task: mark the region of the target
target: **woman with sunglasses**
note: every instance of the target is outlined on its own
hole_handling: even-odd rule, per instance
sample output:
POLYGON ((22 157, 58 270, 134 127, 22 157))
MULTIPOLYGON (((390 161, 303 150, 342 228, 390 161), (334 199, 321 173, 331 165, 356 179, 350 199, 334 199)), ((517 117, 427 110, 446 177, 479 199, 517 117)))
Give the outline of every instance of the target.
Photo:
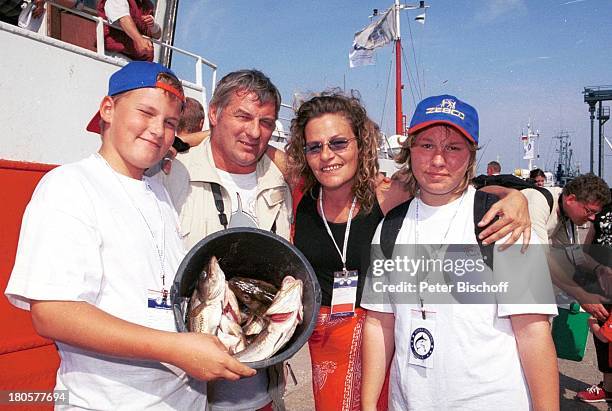
MULTIPOLYGON (((360 307, 361 294, 366 270, 369 264, 370 244, 376 228, 386 212, 412 196, 397 181, 383 181, 379 173, 377 150, 380 134, 378 127, 368 116, 357 95, 346 96, 338 91, 323 92, 300 105, 291 124, 292 139, 286 148, 288 157, 286 166, 284 154, 269 149, 269 154, 281 169, 288 169, 289 182, 301 182, 303 195, 296 203, 294 243, 302 251, 314 268, 322 291, 322 305, 316 327, 309 341, 311 359, 315 405, 317 410, 360 410, 361 354, 362 329, 364 322, 364 312, 360 307)), ((510 231, 516 231, 515 241, 528 224, 528 216, 521 216, 527 206, 515 197, 505 202, 507 214, 515 216, 488 228, 483 234, 494 241, 510 231), (516 201, 521 204, 517 213, 516 201)), ((387 396, 381 395, 378 409, 386 409, 387 396)), ((494 216, 497 208, 482 220, 488 223, 494 216)))

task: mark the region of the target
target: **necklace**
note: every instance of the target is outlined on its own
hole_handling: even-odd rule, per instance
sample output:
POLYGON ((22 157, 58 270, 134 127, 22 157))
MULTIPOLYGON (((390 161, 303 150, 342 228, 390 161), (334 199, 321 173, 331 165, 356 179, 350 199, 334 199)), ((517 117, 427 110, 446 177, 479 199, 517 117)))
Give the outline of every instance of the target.
MULTIPOLYGON (((162 228, 161 249, 159 246, 153 230, 143 212, 134 201, 113 168, 110 165, 107 160, 98 153, 94 155, 103 162, 114 177, 133 207, 139 214, 149 233, 159 261, 161 270, 160 274, 162 282, 162 293, 165 293, 165 266, 164 262, 165 258, 165 222, 163 218, 162 212, 156 196, 153 195, 154 200, 161 223, 162 228)), ((148 183, 146 186, 147 190, 150 190, 148 183)))
POLYGON ((320 187, 319 194, 319 203, 321 214, 322 219, 328 233, 337 251, 340 256, 343 267, 343 271, 346 272, 346 261, 348 240, 350 232, 350 228, 353 214, 356 204, 356 196, 353 197, 352 204, 349 213, 344 237, 343 248, 342 253, 340 250, 334 238, 328 223, 325 216, 323 205, 323 192, 322 187, 320 187))
MULTIPOLYGON (((456 217, 461 207, 464 198, 467 191, 464 191, 459 200, 458 204, 446 230, 441 240, 440 244, 441 244, 437 251, 439 251, 445 243, 448 235, 452 226, 452 224, 456 217)), ((419 204, 421 201, 420 197, 417 197, 416 202, 416 219, 415 240, 415 244, 419 244, 419 204)))
MULTIPOLYGON (((464 198, 467 191, 464 191, 459 200, 458 204, 452 217, 449 222, 448 226, 445 233, 441 240, 440 245, 437 249, 434 249, 432 253, 435 258, 439 259, 440 252, 447 240, 448 235, 452 226, 452 224, 456 217, 461 207, 464 198)), ((419 205, 421 201, 420 197, 416 197, 416 213, 415 236, 415 251, 419 244, 419 205)), ((417 289, 418 298, 420 303, 420 307, 422 315, 422 319, 425 320, 426 318, 426 312, 424 306, 424 299, 421 295, 420 290, 420 273, 417 273, 417 282, 419 283, 419 287, 417 289)), ((428 276, 426 275, 423 280, 428 276)))

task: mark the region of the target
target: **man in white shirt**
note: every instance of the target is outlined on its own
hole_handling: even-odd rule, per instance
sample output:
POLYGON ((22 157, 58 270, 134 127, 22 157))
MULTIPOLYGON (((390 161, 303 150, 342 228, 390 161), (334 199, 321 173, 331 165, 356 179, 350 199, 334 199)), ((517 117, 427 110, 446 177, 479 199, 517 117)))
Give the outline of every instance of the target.
POLYGON ((104 25, 105 43, 105 51, 122 54, 131 59, 153 61, 153 44, 146 36, 157 39, 161 38, 161 28, 155 21, 154 17, 155 5, 149 0, 101 0, 97 6, 99 16, 105 18, 112 24, 118 24, 123 31, 104 25))
MULTIPOLYGON (((166 187, 180 216, 181 232, 186 246, 191 247, 207 235, 235 226, 252 226, 271 231, 285 238, 289 238, 291 214, 291 193, 280 171, 264 153, 275 127, 281 101, 280 93, 267 76, 256 70, 241 70, 228 74, 220 81, 210 102, 209 117, 211 128, 211 136, 198 146, 192 148, 186 153, 178 155, 166 180, 166 187)), ((267 409, 283 409, 284 376, 281 364, 261 371, 254 377, 234 382, 220 381, 209 385, 208 393, 211 411, 267 409)))

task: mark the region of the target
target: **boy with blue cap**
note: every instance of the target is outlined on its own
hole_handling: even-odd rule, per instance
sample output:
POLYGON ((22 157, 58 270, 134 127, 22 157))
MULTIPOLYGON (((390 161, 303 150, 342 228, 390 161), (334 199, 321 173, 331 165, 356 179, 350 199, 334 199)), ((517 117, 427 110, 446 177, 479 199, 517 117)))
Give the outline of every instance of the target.
MULTIPOLYGON (((417 270, 412 274, 418 292, 365 294, 361 306, 369 311, 364 327, 362 382, 362 410, 374 410, 387 368, 391 362, 389 408, 393 410, 455 409, 550 410, 559 409, 557 364, 548 319, 557 312, 544 254, 534 254, 538 247, 530 247, 524 255, 511 248, 500 253, 497 248, 493 251, 492 272, 485 266, 487 258, 476 237, 477 204, 488 196, 478 192, 469 184, 473 176, 478 140, 478 113, 473 107, 450 94, 426 98, 417 107, 397 163, 402 163, 401 178, 409 191, 418 193, 414 199, 389 212, 374 235, 373 244, 384 246, 387 222, 400 215, 394 245, 404 245, 404 253, 420 243, 427 257, 427 269, 417 270), (461 294, 461 280, 474 278, 495 280, 509 278, 509 287, 520 286, 518 296, 504 293, 504 287, 487 294, 478 290, 461 294), (448 260, 451 249, 462 251, 462 259, 448 260), (515 266, 520 260, 521 269, 518 273, 515 266)), ((397 246, 394 257, 402 258, 397 246)), ((532 243, 537 243, 537 236, 531 235, 532 243)), ((404 273, 403 281, 411 277, 404 273)))
POLYGON ((230 357, 216 337, 192 333, 177 333, 168 293, 178 266, 185 253, 178 231, 178 219, 165 189, 155 181, 143 176, 144 171, 159 161, 172 144, 184 101, 182 86, 172 71, 156 63, 132 62, 113 74, 109 81, 109 91, 86 130, 101 134, 102 144, 98 153, 78 162, 61 166, 48 173, 38 185, 24 215, 15 265, 5 293, 13 305, 31 311, 33 324, 38 333, 56 341, 61 358, 55 390, 68 390, 67 402, 72 408, 93 409, 203 409, 206 399, 204 383, 190 379, 189 375, 199 380, 219 378, 235 379, 255 374, 252 370, 230 357))

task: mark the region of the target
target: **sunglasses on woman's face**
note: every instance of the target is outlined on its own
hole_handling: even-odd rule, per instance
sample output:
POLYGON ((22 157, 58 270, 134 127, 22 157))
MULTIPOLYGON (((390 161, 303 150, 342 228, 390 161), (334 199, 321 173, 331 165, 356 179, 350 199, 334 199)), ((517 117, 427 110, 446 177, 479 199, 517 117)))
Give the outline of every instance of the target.
POLYGON ((312 155, 321 153, 324 145, 327 145, 331 151, 336 152, 340 152, 348 148, 351 141, 356 140, 356 138, 349 138, 340 137, 336 138, 333 138, 326 142, 316 142, 308 143, 304 145, 304 151, 306 155, 312 155))

